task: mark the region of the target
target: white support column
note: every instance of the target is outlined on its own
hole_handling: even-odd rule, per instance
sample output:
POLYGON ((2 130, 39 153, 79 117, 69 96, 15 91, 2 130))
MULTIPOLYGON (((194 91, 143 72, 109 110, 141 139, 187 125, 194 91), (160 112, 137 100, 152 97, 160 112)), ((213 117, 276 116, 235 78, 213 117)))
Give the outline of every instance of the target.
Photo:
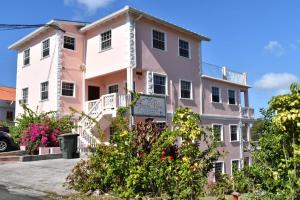
POLYGON ((242 169, 244 166, 244 153, 243 148, 244 150, 243 138, 242 125, 243 127, 242 120, 242 109, 240 105, 240 112, 239 127, 239 133, 240 149, 240 168, 242 169))

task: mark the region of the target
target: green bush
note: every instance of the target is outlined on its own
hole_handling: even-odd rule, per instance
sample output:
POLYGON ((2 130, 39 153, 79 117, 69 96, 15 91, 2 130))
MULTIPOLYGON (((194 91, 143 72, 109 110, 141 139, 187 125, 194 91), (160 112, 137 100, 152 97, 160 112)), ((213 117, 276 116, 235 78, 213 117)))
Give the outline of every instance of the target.
POLYGON ((128 129, 128 125, 126 117, 126 110, 122 109, 113 123, 115 132, 111 142, 114 144, 109 146, 99 145, 93 153, 88 161, 81 161, 67 178, 67 184, 69 188, 84 192, 97 189, 103 192, 110 192, 126 198, 140 198, 143 196, 150 196, 150 197, 167 195, 171 199, 196 199, 205 194, 204 188, 207 183, 207 174, 213 167, 213 163, 219 156, 216 143, 200 127, 200 117, 187 108, 181 108, 176 111, 173 122, 174 123, 173 130, 165 130, 158 127, 152 122, 140 123, 132 130, 128 129), (199 149, 200 142, 205 143, 209 147, 203 151, 199 149), (178 142, 178 138, 182 138, 179 146, 178 142))

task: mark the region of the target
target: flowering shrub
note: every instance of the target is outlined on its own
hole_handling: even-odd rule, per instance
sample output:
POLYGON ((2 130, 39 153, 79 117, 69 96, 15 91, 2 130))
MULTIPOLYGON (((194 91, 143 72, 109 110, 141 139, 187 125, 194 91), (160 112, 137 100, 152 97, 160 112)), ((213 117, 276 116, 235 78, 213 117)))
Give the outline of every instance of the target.
POLYGON ((55 128, 54 129, 49 127, 50 126, 46 124, 42 124, 37 123, 33 124, 32 124, 27 128, 23 131, 20 139, 22 145, 26 146, 26 148, 29 154, 34 154, 38 152, 38 148, 41 147, 57 147, 59 144, 58 139, 58 135, 62 134, 63 133, 59 130, 55 128))

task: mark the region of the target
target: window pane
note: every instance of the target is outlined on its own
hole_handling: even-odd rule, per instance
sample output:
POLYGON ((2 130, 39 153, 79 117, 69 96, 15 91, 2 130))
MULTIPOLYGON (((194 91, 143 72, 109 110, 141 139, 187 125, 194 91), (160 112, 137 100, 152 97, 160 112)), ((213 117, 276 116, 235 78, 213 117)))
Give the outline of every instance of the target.
POLYGON ((28 102, 28 88, 24 88, 23 90, 22 88, 22 99, 24 104, 27 104, 28 102))
POLYGON ((237 132, 237 126, 236 125, 232 125, 231 127, 230 125, 231 133, 231 141, 237 141, 238 139, 237 135, 238 137, 237 132))
POLYGON ((45 83, 41 83, 41 100, 49 99, 48 98, 48 82, 43 82, 45 83))
POLYGON ((111 48, 111 31, 111 30, 104 33, 101 34, 101 50, 103 50, 111 48))
POLYGON ((43 40, 42 47, 43 47, 42 50, 42 57, 45 57, 49 55, 50 51, 49 52, 50 46, 50 40, 48 39, 44 41, 43 40))
POLYGON ((215 179, 217 182, 220 178, 220 176, 223 172, 224 174, 223 169, 223 163, 221 162, 216 162, 215 165, 215 179))
POLYGON ((65 96, 74 96, 74 83, 62 82, 62 95, 65 96))
POLYGON ((113 86, 109 86, 108 91, 108 93, 111 93, 109 94, 114 93, 118 93, 118 85, 111 85, 113 86))
POLYGON ((179 55, 185 57, 189 58, 189 44, 188 42, 183 40, 179 40, 179 55))
POLYGON ((162 49, 160 50, 165 50, 165 33, 155 30, 153 30, 153 48, 162 49))
POLYGON ((181 98, 186 98, 190 99, 191 97, 191 82, 187 81, 185 81, 181 80, 181 98))
POLYGON ((212 101, 215 102, 220 102, 220 97, 219 94, 220 96, 219 92, 219 88, 216 87, 212 87, 212 101))
POLYGON ((75 38, 72 37, 64 36, 64 48, 68 49, 75 50, 75 38))
POLYGON ((232 160, 232 176, 234 173, 235 172, 239 169, 239 160, 232 160))
POLYGON ((229 104, 236 104, 235 97, 235 91, 233 90, 228 90, 228 92, 229 104))
POLYGON ((30 49, 26 49, 25 51, 24 49, 24 56, 23 65, 27 65, 30 64, 30 49))
POLYGON ((164 76, 157 75, 153 75, 154 87, 154 93, 157 94, 166 94, 166 77, 164 76))
POLYGON ((215 137, 217 141, 222 141, 222 126, 220 125, 213 125, 213 131, 214 137, 215 137))

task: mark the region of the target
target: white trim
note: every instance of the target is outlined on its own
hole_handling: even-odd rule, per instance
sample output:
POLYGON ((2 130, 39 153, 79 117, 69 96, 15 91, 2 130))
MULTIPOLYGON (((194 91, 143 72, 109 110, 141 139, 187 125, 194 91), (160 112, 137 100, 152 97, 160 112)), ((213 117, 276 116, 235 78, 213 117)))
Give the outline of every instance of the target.
POLYGON ((61 91, 60 92, 62 97, 76 98, 76 82, 74 81, 61 80, 61 91), (62 85, 63 81, 65 83, 72 83, 74 87, 73 90, 73 96, 67 96, 62 94, 62 89, 63 91, 62 85))
POLYGON ((191 53, 191 42, 188 40, 181 37, 178 37, 178 47, 177 46, 178 52, 178 56, 183 58, 190 59, 192 58, 191 53), (187 42, 189 47, 188 52, 189 50, 189 57, 185 57, 180 55, 180 46, 179 45, 180 45, 179 41, 181 40, 187 42))
POLYGON ((231 167, 231 176, 233 176, 233 161, 238 161, 238 170, 242 169, 241 168, 241 164, 240 159, 231 159, 231 163, 230 161, 231 167))
POLYGON ((48 101, 49 99, 49 81, 47 80, 48 81, 41 82, 40 85, 40 101, 48 101), (46 99, 42 99, 42 91, 43 93, 42 89, 42 85, 43 83, 47 83, 47 91, 48 95, 47 93, 48 98, 46 99))
POLYGON ((167 32, 162 30, 158 28, 153 28, 152 26, 151 31, 151 47, 152 49, 156 49, 161 51, 166 52, 168 51, 167 44, 168 44, 167 40, 168 36, 167 38, 167 32), (165 49, 164 50, 153 47, 153 32, 154 30, 159 32, 164 33, 165 38, 164 36, 165 42, 164 40, 165 45, 165 49))
POLYGON ((216 182, 215 175, 215 164, 218 163, 222 163, 222 174, 225 174, 225 162, 223 161, 217 161, 215 162, 214 163, 213 171, 214 175, 213 173, 214 178, 213 176, 213 182, 216 182))
POLYGON ((152 76, 153 88, 153 92, 152 96, 153 95, 168 96, 168 75, 166 74, 161 73, 157 72, 152 72, 152 76), (154 91, 154 75, 163 76, 166 78, 165 83, 166 84, 165 87, 165 94, 156 94, 154 91))
POLYGON ((179 98, 180 99, 189 100, 193 100, 194 99, 193 96, 193 86, 192 81, 183 79, 179 79, 179 96, 178 94, 179 98), (185 98, 181 97, 181 81, 190 82, 191 85, 189 86, 191 86, 190 91, 190 98, 185 98))
MULTIPOLYGON (((214 130, 214 126, 216 125, 221 126, 221 138, 220 142, 224 142, 224 125, 222 124, 212 123, 212 130, 214 130)), ((214 132, 213 135, 214 137, 214 132)))
POLYGON ((63 49, 68 51, 75 52, 77 51, 77 34, 76 36, 72 34, 68 33, 65 33, 63 36, 63 43, 62 47, 63 49), (64 47, 64 39, 65 35, 67 37, 74 38, 74 50, 70 49, 64 47))
POLYGON ((114 86, 117 85, 118 87, 118 93, 120 93, 119 87, 119 83, 114 83, 106 85, 106 94, 112 94, 110 93, 109 92, 109 88, 110 86, 114 86))
POLYGON ((239 129, 238 131, 239 127, 238 124, 229 124, 229 134, 230 142, 240 142, 239 139, 240 138, 239 135, 239 129), (231 137, 231 126, 236 126, 237 128, 237 140, 232 140, 231 137))
POLYGON ((231 106, 238 105, 238 103, 237 98, 238 100, 237 95, 237 91, 233 89, 230 89, 228 87, 227 92, 227 97, 228 103, 227 101, 228 105, 233 105, 231 106), (235 97, 234 96, 235 100, 235 104, 230 104, 229 101, 229 91, 231 91, 229 90, 234 91, 234 95, 235 97))
POLYGON ((97 52, 101 53, 112 49, 112 34, 113 36, 112 32, 112 28, 109 29, 108 29, 105 31, 103 31, 98 34, 99 36, 99 51, 97 52), (111 40, 110 38, 111 42, 111 46, 108 48, 102 50, 102 39, 101 34, 106 33, 104 32, 108 32, 109 31, 111 31, 111 40))
POLYGON ((211 103, 216 103, 220 104, 218 103, 222 104, 222 97, 221 94, 222 94, 221 90, 222 92, 221 87, 213 85, 210 87, 211 99, 211 103), (214 87, 219 89, 219 102, 214 102, 212 97, 213 93, 212 88, 214 87))

